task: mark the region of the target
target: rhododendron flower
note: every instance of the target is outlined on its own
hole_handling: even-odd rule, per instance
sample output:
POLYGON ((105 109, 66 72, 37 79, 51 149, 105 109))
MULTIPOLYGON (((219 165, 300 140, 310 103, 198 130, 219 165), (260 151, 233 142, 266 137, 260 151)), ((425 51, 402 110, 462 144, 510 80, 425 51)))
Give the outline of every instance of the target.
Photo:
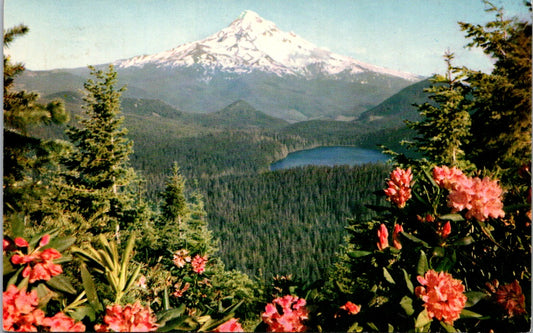
POLYGON ((440 229, 439 228, 439 233, 442 238, 444 239, 448 237, 450 235, 451 231, 451 226, 450 221, 447 221, 444 226, 440 229))
POLYGON ((308 319, 308 311, 305 307, 306 303, 305 299, 296 297, 297 296, 285 295, 287 296, 275 298, 273 302, 266 305, 265 311, 262 315, 262 319, 268 326, 268 332, 302 332, 306 330, 306 327, 303 322, 308 319))
POLYGON ((427 311, 429 318, 435 318, 453 326, 453 322, 460 317, 460 314, 465 305, 467 298, 464 293, 465 289, 461 281, 453 278, 451 274, 443 272, 438 273, 433 270, 429 270, 422 276, 417 277, 418 282, 423 285, 415 287, 415 294, 425 302, 424 305, 427 311))
POLYGON ((173 263, 179 268, 181 268, 191 261, 191 257, 187 255, 189 253, 186 249, 182 249, 175 252, 173 258, 173 263))
POLYGON ((233 318, 223 324, 217 327, 213 332, 244 332, 244 331, 237 319, 233 318))
POLYGON ((194 271, 199 274, 203 273, 205 271, 205 267, 207 260, 207 256, 201 256, 197 254, 193 259, 191 263, 192 266, 194 271))
POLYGON ((412 178, 411 169, 404 170, 399 168, 395 168, 397 169, 393 170, 388 181, 387 182, 388 188, 384 190, 385 193, 390 201, 394 202, 399 208, 404 208, 406 203, 411 197, 411 190, 410 185, 412 178))
POLYGON ((183 288, 181 288, 182 281, 178 283, 173 286, 177 289, 176 290, 173 294, 173 296, 178 297, 182 297, 185 292, 190 288, 190 283, 186 282, 183 288))
POLYGON ((142 307, 138 301, 134 305, 129 304, 123 307, 120 305, 115 305, 107 306, 103 324, 99 324, 95 325, 95 330, 99 332, 108 332, 112 331, 119 332, 139 332, 154 331, 157 329, 156 318, 148 306, 142 307))
MULTIPOLYGON (((16 265, 26 265, 22 272, 23 277, 29 277, 29 283, 33 283, 39 280, 49 281, 51 277, 61 274, 63 272, 62 268, 59 264, 55 264, 53 260, 61 258, 61 253, 55 249, 51 248, 46 249, 41 252, 38 250, 49 243, 49 235, 44 235, 40 242, 40 246, 35 249, 30 253, 26 255, 19 250, 11 257, 11 262, 16 265)), ((22 238, 16 238, 15 243, 20 247, 27 247, 28 243, 22 238)))
POLYGON ((399 240, 400 231, 401 232, 403 232, 404 231, 402 226, 398 224, 395 224, 392 239, 393 237, 393 247, 394 247, 399 250, 403 247, 402 246, 399 240))
POLYGON ((43 321, 43 326, 49 327, 50 332, 85 332, 85 325, 81 322, 77 322, 72 318, 68 316, 61 311, 52 317, 46 318, 43 321))
POLYGON ((388 247, 389 246, 388 239, 388 231, 385 225, 381 223, 380 228, 377 233, 379 240, 377 244, 378 248, 380 251, 388 247))
POLYGON ((522 290, 517 280, 516 280, 509 284, 498 286, 494 294, 495 301, 506 311, 509 317, 526 313, 525 306, 525 297, 522 292, 522 290))
POLYGON ((49 243, 50 239, 50 235, 47 234, 43 236, 40 241, 39 244, 40 247, 46 246, 49 243))
POLYGON ((457 185, 463 183, 468 177, 463 174, 461 170, 455 167, 449 168, 446 166, 438 167, 436 166, 433 170, 433 177, 436 183, 441 187, 450 190, 454 189, 457 185))
POLYGON ((503 192, 497 181, 493 181, 486 177, 482 179, 477 177, 473 178, 465 176, 461 171, 455 168, 450 169, 445 166, 440 167, 435 167, 433 173, 435 181, 442 187, 449 190, 448 201, 448 206, 452 208, 452 212, 459 212, 465 209, 469 211, 464 216, 469 219, 474 218, 480 221, 485 221, 488 217, 497 218, 506 216, 503 210, 502 196, 503 192))
POLYGON ((38 302, 37 291, 26 292, 25 288, 20 290, 14 285, 9 285, 6 291, 3 292, 3 329, 6 331, 38 331, 37 326, 40 326, 43 322, 45 315, 43 311, 37 308, 38 302))
POLYGON ((357 305, 349 301, 344 304, 344 305, 339 308, 346 311, 351 315, 354 315, 360 312, 361 308, 361 306, 359 305, 357 305))
POLYGON ((14 241, 17 246, 20 247, 28 247, 29 245, 29 244, 25 239, 20 237, 16 237, 14 241))
POLYGON ((3 251, 6 251, 9 247, 12 244, 8 241, 10 240, 4 239, 3 240, 3 251))

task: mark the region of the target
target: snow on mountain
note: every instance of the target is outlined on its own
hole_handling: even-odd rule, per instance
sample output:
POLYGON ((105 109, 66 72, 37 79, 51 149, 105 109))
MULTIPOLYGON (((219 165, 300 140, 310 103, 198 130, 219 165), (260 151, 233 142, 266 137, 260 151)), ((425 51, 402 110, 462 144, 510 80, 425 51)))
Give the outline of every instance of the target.
POLYGON ((227 27, 216 33, 202 40, 184 44, 170 50, 151 55, 139 56, 114 62, 118 68, 143 67, 148 64, 161 68, 168 67, 188 67, 200 65, 207 72, 218 70, 233 73, 245 73, 257 70, 264 72, 274 73, 279 76, 288 75, 299 75, 310 78, 317 75, 334 76, 341 74, 356 74, 368 72, 374 72, 398 77, 412 81, 416 81, 420 79, 417 75, 388 69, 360 62, 352 58, 334 53, 319 47, 291 32, 281 31, 273 22, 263 19, 255 12, 247 10, 227 27))

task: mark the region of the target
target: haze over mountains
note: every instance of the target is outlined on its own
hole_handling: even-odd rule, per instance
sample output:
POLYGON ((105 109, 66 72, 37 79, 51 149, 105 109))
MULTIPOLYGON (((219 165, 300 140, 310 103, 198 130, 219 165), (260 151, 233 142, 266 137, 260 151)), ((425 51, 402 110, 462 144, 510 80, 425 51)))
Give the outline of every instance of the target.
MULTIPOLYGON (((319 47, 291 32, 283 32, 274 23, 264 19, 252 11, 245 11, 227 27, 202 40, 184 44, 170 50, 155 54, 135 57, 114 62, 121 84, 128 84, 127 97, 159 99, 185 112, 208 113, 219 111, 238 101, 246 101, 250 106, 271 116, 291 122, 319 119, 352 119, 375 106, 398 91, 420 80, 418 76, 360 62, 352 58, 334 53, 319 47)), ((85 68, 36 72, 27 72, 20 81, 26 89, 39 91, 45 94, 81 89, 89 71, 85 68)))

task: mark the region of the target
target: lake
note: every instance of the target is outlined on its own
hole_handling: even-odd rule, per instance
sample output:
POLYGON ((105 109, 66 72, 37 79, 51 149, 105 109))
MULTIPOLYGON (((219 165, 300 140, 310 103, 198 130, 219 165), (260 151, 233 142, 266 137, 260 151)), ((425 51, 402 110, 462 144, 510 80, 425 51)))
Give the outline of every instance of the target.
POLYGON ((270 167, 271 171, 307 165, 321 165, 325 166, 344 165, 355 165, 376 162, 385 162, 389 157, 376 150, 347 146, 335 146, 331 147, 320 147, 306 150, 302 150, 291 153, 287 157, 272 164, 270 167))

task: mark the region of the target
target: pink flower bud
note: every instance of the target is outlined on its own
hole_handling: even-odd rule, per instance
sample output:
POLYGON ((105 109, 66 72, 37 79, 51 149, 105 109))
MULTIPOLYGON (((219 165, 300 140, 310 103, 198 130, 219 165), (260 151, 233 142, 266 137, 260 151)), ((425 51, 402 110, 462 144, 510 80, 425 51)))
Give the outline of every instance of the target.
POLYGON ((45 246, 49 243, 50 239, 50 235, 47 234, 43 236, 40 241, 39 245, 40 247, 45 246))
POLYGON ((18 247, 28 247, 29 245, 29 244, 24 238, 18 237, 14 239, 15 243, 18 247))

